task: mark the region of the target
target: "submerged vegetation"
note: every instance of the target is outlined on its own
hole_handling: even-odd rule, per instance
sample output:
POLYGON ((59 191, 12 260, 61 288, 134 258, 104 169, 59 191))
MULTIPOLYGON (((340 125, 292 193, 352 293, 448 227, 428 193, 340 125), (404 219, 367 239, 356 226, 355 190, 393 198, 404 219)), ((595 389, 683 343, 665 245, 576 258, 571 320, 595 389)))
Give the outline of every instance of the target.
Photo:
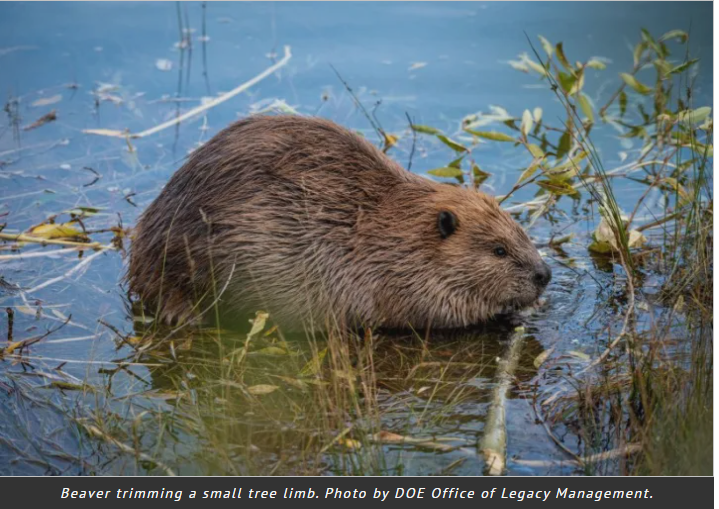
MULTIPOLYGON (((75 264, 57 263, 51 273, 36 273, 16 285, 13 271, 2 271, 0 301, 7 310, 0 353, 0 461, 1 473, 96 474, 479 474, 712 474, 713 125, 710 106, 694 103, 694 82, 699 62, 689 56, 689 34, 677 29, 660 36, 642 30, 633 53, 633 67, 617 74, 605 103, 595 103, 586 91, 591 81, 610 72, 610 63, 598 57, 572 62, 569 49, 542 38, 510 66, 536 77, 546 90, 542 105, 511 113, 500 107, 466 116, 452 133, 409 119, 409 126, 386 132, 377 119, 381 112, 364 109, 363 97, 346 88, 375 130, 376 139, 390 156, 409 154, 408 170, 416 171, 419 152, 449 150, 448 164, 426 172, 437 179, 481 189, 495 181, 482 162, 487 151, 516 152, 523 161, 514 181, 498 199, 532 233, 557 275, 545 303, 510 325, 504 322, 462 331, 396 334, 366 329, 352 334, 335 330, 288 335, 272 324, 272 317, 259 310, 247 325, 197 324, 166 328, 128 303, 126 320, 115 317, 112 309, 79 322, 71 305, 63 304, 62 292, 37 294, 47 288, 97 284, 80 279, 92 264, 112 263, 119 275, 120 256, 108 261, 107 253, 124 253, 133 228, 111 209, 76 204, 20 230, 10 216, 0 227, 0 263, 30 271, 33 261, 77 252, 75 264), (614 131, 623 147, 619 165, 608 169, 607 157, 592 140, 602 128, 614 131), (583 323, 567 328, 556 324, 574 319, 576 301, 589 300, 593 310, 583 323), (87 358, 73 358, 62 346, 79 342, 90 346, 87 358), (632 202, 622 197, 627 185, 634 186, 632 202), (80 335, 58 337, 69 329, 84 329, 80 335)), ((244 89, 242 85, 210 102, 135 135, 123 130, 93 129, 86 133, 123 139, 123 158, 139 166, 140 139, 204 112, 244 89)), ((118 188, 118 200, 135 208, 154 197, 118 188)), ((12 98, 5 107, 9 128, 18 137, 18 101, 12 98)), ((105 176, 88 166, 82 172, 89 189, 105 176)), ((268 76, 287 62, 284 58, 260 76, 268 76)), ((0 160, 0 172, 14 163, 0 160)), ((40 130, 47 119, 29 125, 40 130)))

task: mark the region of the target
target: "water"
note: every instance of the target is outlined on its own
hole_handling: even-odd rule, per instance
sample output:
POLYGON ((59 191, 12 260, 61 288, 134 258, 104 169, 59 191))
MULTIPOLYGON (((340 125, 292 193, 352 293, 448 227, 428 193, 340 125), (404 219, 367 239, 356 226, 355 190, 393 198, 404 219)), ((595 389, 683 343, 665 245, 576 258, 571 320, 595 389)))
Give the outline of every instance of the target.
MULTIPOLYGON (((214 3, 207 5, 204 42, 202 4, 122 3, 8 3, 0 6, 0 90, 7 101, 17 99, 19 122, 8 112, 0 122, 0 223, 7 222, 5 233, 19 233, 51 216, 80 206, 101 208, 85 225, 93 230, 132 225, 189 152, 229 123, 281 100, 299 113, 328 117, 377 141, 375 133, 331 68, 332 64, 388 133, 405 134, 389 154, 407 166, 412 148, 406 116, 461 138, 460 119, 498 104, 517 117, 526 108, 542 107, 545 119, 557 119, 562 110, 538 75, 519 73, 506 63, 531 50, 526 35, 542 52, 536 34, 563 45, 571 61, 604 56, 608 69, 588 72, 586 93, 597 107, 607 102, 620 73, 632 67, 632 49, 643 26, 657 36, 674 28, 691 29, 691 53, 701 59, 694 92, 696 104, 711 105, 712 47, 711 3, 633 3, 214 3), (217 94, 227 92, 282 58, 285 44, 292 48, 288 65, 239 96, 177 127, 133 142, 133 153, 121 139, 83 134, 82 129, 143 130, 163 122, 217 94), (58 120, 32 130, 21 129, 54 109, 58 120), (191 46, 179 47, 181 25, 191 28, 191 46)), ((99 320, 130 336, 136 335, 121 282, 125 261, 121 251, 103 253, 72 275, 27 295, 14 290, 16 284, 28 290, 66 273, 79 262, 74 254, 0 261, 0 304, 15 308, 14 339, 25 339, 72 321, 31 348, 28 355, 58 360, 29 360, 24 365, 0 359, 0 461, 0 474, 158 471, 156 465, 86 445, 76 423, 68 425, 67 408, 82 416, 114 412, 109 427, 127 433, 127 424, 146 406, 158 414, 188 411, 168 396, 193 377, 188 363, 177 371, 132 366, 112 373, 110 361, 131 354, 127 346, 116 347, 114 333, 99 320), (109 390, 79 396, 77 391, 48 390, 42 402, 21 396, 23 384, 46 386, 61 363, 64 373, 109 390), (148 392, 165 396, 123 406, 123 395, 148 392)), ((522 351, 518 376, 507 406, 508 474, 582 474, 579 468, 556 463, 567 458, 552 442, 534 414, 527 384, 538 374, 533 360, 545 350, 595 356, 605 346, 604 326, 614 314, 612 300, 622 298, 612 286, 617 265, 589 257, 585 248, 597 217, 583 216, 577 221, 539 219, 529 231, 538 243, 574 231, 580 240, 566 245, 563 257, 545 249, 555 274, 544 305, 528 324, 530 336, 522 351), (516 460, 542 460, 544 466, 528 466, 516 460)), ((385 446, 385 473, 482 473, 482 455, 468 453, 482 436, 496 359, 506 345, 507 331, 488 334, 474 333, 433 343, 429 359, 446 363, 460 354, 490 367, 486 373, 449 372, 443 384, 395 380, 410 373, 399 361, 430 362, 417 354, 417 344, 385 339, 379 351, 379 393, 383 429, 394 433, 454 437, 466 446, 448 453, 417 447, 385 446), (451 381, 469 392, 457 400, 451 381)), ((285 400, 273 393, 263 404, 269 415, 241 414, 223 437, 241 447, 232 453, 240 473, 299 472, 307 462, 321 472, 343 472, 342 460, 331 454, 320 464, 297 460, 303 453, 293 440, 314 446, 288 406, 306 404, 303 393, 285 400)), ((209 446, 189 423, 195 418, 188 413, 184 428, 168 424, 168 435, 181 438, 159 454, 182 473, 228 472, 207 457, 209 446)), ((509 144, 488 144, 474 151, 476 162, 492 175, 482 188, 499 195, 508 192, 530 159, 509 144)), ((597 125, 595 139, 607 170, 621 165, 622 152, 635 153, 642 147, 634 140, 619 140, 611 127, 597 125)), ((454 152, 431 137, 419 136, 411 169, 421 174, 452 161, 454 152)), ((281 370, 298 372, 310 354, 304 338, 289 338, 299 356, 279 363, 281 370)), ((630 181, 620 183, 620 203, 628 212, 647 187, 630 181)), ((251 365, 258 380, 267 384, 278 365, 260 360, 251 365)), ((524 189, 512 199, 513 205, 531 198, 536 190, 524 189)), ((579 445, 569 427, 561 440, 575 450, 579 445)), ((218 409, 200 390, 198 407, 218 409)), ((96 233, 91 238, 106 244, 113 233, 96 233)), ((0 338, 7 336, 8 322, 0 320, 0 338)), ((147 451, 158 436, 147 432, 147 451)), ((26 252, 44 250, 27 245, 26 252)))

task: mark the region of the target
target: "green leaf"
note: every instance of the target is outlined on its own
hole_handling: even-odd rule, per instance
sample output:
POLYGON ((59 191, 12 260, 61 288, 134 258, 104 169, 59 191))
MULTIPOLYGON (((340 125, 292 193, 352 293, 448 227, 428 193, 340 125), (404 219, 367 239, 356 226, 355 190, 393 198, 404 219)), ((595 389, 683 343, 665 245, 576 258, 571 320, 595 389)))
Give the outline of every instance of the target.
POLYGON ((646 243, 647 241, 646 237, 642 233, 637 230, 630 230, 628 233, 628 248, 636 248, 640 247, 646 243))
POLYGON ((535 62, 528 57, 525 57, 523 61, 530 68, 539 74, 543 76, 547 76, 548 72, 545 67, 535 62))
POLYGON ((58 224, 45 224, 37 226, 28 232, 30 236, 48 239, 83 237, 85 236, 84 232, 75 228, 69 223, 58 224))
POLYGON ((606 69, 606 64, 603 62, 599 60, 595 59, 591 59, 586 63, 586 67, 593 68, 593 69, 602 70, 606 69))
POLYGON ((454 168, 461 169, 461 163, 466 155, 466 153, 454 160, 448 164, 448 167, 454 168))
POLYGON ((693 158, 683 162, 677 166, 678 172, 678 173, 682 173, 694 165, 697 161, 697 159, 693 158))
MULTIPOLYGON (((619 251, 617 240, 619 233, 615 233, 615 229, 605 217, 602 217, 596 229, 593 233, 593 241, 588 247, 589 250, 598 254, 607 254, 619 251)), ((627 244, 629 248, 637 248, 642 246, 647 240, 641 233, 636 230, 630 230, 627 234, 627 244)), ((624 224, 620 228, 625 229, 624 224)))
POLYGON ((253 395, 264 395, 269 394, 273 392, 279 388, 273 385, 265 384, 259 384, 253 386, 247 387, 247 392, 253 395))
POLYGON ((629 74, 625 73, 620 73, 621 78, 623 79, 625 83, 637 92, 643 95, 647 95, 651 93, 652 89, 640 82, 633 76, 629 74))
POLYGON ((454 141, 443 135, 439 134, 438 133, 437 138, 445 144, 454 150, 458 152, 466 152, 468 149, 464 146, 454 141))
POLYGON ((538 35, 538 39, 539 39, 546 54, 551 58, 554 51, 553 45, 544 37, 542 35, 538 35))
POLYGON ((268 313, 260 311, 256 311, 255 318, 252 322, 252 327, 250 331, 247 336, 247 340, 250 340, 254 336, 258 334, 264 329, 266 322, 269 317, 268 313))
POLYGON ((677 117, 679 121, 690 127, 695 124, 702 122, 706 118, 707 118, 713 109, 710 107, 706 106, 691 110, 686 110, 679 113, 677 117))
POLYGON ((92 389, 92 387, 88 385, 84 384, 77 384, 69 382, 63 381, 51 381, 49 386, 63 390, 71 390, 69 391, 75 390, 80 391, 88 389, 92 389))
POLYGON ((612 247, 608 242, 598 241, 595 240, 589 244, 588 249, 590 251, 599 254, 608 254, 614 251, 612 247))
POLYGON ((700 143, 694 143, 691 147, 692 150, 703 157, 706 155, 708 157, 713 157, 713 145, 709 144, 707 145, 700 143))
POLYGON ((565 156, 568 152, 571 146, 571 138, 569 130, 566 130, 560 138, 557 150, 556 157, 558 160, 565 156))
POLYGON ((533 111, 533 116, 535 123, 540 123, 542 119, 543 110, 539 107, 535 107, 533 111))
POLYGON ((677 144, 683 147, 689 148, 696 154, 702 157, 706 156, 709 157, 713 157, 713 144, 706 145, 702 143, 696 141, 692 141, 691 137, 683 133, 672 132, 672 136, 675 140, 677 144))
POLYGON ((546 171, 547 177, 554 182, 557 181, 564 181, 573 177, 578 173, 579 167, 579 163, 587 156, 587 152, 580 152, 580 153, 564 162, 546 171))
POLYGON ((630 126, 628 132, 620 136, 622 138, 632 138, 636 137, 645 138, 647 135, 647 130, 642 126, 630 126))
POLYGON ((310 359, 300 371, 298 375, 304 377, 318 375, 320 371, 323 361, 327 353, 327 348, 325 348, 318 352, 317 356, 310 359))
POLYGON ((645 42, 641 42, 636 45, 633 53, 634 65, 636 67, 638 66, 640 62, 644 52, 647 48, 647 43, 645 42))
POLYGON ((536 172, 544 158, 535 158, 529 166, 525 170, 520 176, 517 182, 517 186, 518 185, 530 179, 536 172))
POLYGON ((659 74, 662 79, 670 73, 672 69, 670 65, 666 60, 662 59, 656 59, 653 63, 659 74))
POLYGON ((510 136, 503 133, 493 131, 489 132, 465 129, 465 131, 473 135, 478 137, 495 141, 506 142, 517 142, 517 140, 510 136))
POLYGON ((526 62, 522 61, 509 61, 508 64, 516 70, 527 73, 529 73, 530 70, 526 62))
POLYGON ((475 184, 479 185, 485 181, 491 174, 482 170, 477 164, 472 164, 472 172, 475 184))
POLYGON ((566 93, 570 93, 575 84, 577 80, 576 76, 559 71, 558 75, 558 79, 560 84, 562 88, 566 93))
POLYGON ((627 105, 627 96, 625 92, 621 90, 619 97, 620 117, 623 117, 626 111, 627 105))
POLYGON ((583 69, 577 72, 577 78, 568 93, 571 95, 574 95, 581 91, 584 85, 584 71, 583 69))
POLYGON ((671 137, 678 143, 681 144, 691 144, 692 140, 691 136, 690 136, 685 132, 675 131, 671 133, 671 137))
POLYGON ((84 206, 79 206, 65 211, 63 212, 72 215, 86 217, 90 217, 95 215, 99 213, 105 209, 101 208, 84 206))
POLYGON ((573 68, 566 57, 563 50, 563 43, 559 42, 556 46, 557 57, 561 64, 568 70, 573 73, 575 72, 573 68))
POLYGON ((524 110, 521 123, 520 129, 525 138, 531 130, 533 126, 533 120, 531 112, 528 110, 524 110))
POLYGON ((651 35, 646 29, 642 28, 641 30, 643 39, 648 45, 650 47, 656 52, 658 56, 664 56, 663 52, 651 35))
POLYGON ((384 144, 383 151, 386 153, 388 149, 396 145, 398 141, 398 137, 392 134, 386 133, 383 132, 384 140, 384 144))
POLYGON ((568 182, 547 180, 543 180, 541 181, 536 181, 537 185, 546 190, 552 194, 557 195, 567 195, 574 196, 578 195, 577 190, 572 187, 568 182))
POLYGON ((659 38, 659 41, 665 41, 671 39, 678 39, 681 43, 685 43, 688 39, 688 35, 685 31, 676 29, 678 30, 672 30, 666 33, 659 38))
POLYGON ((585 95, 580 93, 577 97, 577 100, 582 111, 590 122, 594 123, 594 115, 592 107, 588 99, 585 95))
POLYGON ((680 201, 679 207, 687 203, 691 202, 691 196, 684 186, 681 185, 675 178, 671 177, 664 177, 660 181, 662 184, 666 184, 674 190, 679 195, 680 201))
POLYGON ((692 59, 677 66, 673 68, 667 72, 667 75, 671 75, 678 74, 686 70, 691 66, 697 62, 698 62, 698 59, 692 59))
POLYGON ((536 158, 541 158, 545 156, 545 155, 542 149, 538 146, 534 144, 527 144, 526 147, 535 159, 536 158))
POLYGON ((427 134, 434 135, 438 135, 443 133, 440 130, 433 127, 424 125, 412 124, 412 129, 417 132, 427 134))
POLYGON ((665 42, 660 42, 659 44, 661 51, 662 56, 663 58, 667 58, 670 54, 670 52, 665 42))
POLYGON ((516 125, 515 119, 510 119, 505 121, 502 123, 511 129, 517 131, 521 130, 516 125))
POLYGON ((711 131, 713 132, 713 119, 709 117, 707 117, 697 128, 708 132, 711 131))
POLYGON ((458 178, 463 176, 463 173, 461 169, 450 167, 442 167, 430 170, 427 173, 434 176, 445 178, 458 178))
POLYGON ((569 354, 580 359, 586 361, 590 361, 591 357, 585 353, 576 351, 568 351, 569 354))

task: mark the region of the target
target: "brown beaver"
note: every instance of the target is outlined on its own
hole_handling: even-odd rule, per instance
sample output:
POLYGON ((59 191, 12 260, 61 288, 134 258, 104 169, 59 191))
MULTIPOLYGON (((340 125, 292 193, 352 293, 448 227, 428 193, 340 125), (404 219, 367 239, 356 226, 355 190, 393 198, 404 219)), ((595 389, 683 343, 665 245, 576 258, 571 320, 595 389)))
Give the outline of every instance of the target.
POLYGON ((395 328, 463 327, 535 303, 551 278, 551 272, 522 228, 491 197, 473 190, 434 182, 403 169, 365 139, 327 120, 297 116, 253 116, 230 125, 193 153, 140 218, 132 244, 128 278, 130 292, 140 296, 145 307, 167 322, 183 321, 215 305, 233 312, 266 309, 277 322, 288 326, 326 326, 328 318, 338 323, 374 325, 395 328))

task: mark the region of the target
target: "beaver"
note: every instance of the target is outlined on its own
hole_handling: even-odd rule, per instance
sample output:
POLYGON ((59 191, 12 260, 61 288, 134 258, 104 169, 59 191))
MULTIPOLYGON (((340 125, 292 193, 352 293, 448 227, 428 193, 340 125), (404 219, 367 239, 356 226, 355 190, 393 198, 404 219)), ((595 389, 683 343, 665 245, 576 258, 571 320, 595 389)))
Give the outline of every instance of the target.
POLYGON ((130 293, 138 296, 147 310, 169 324, 185 321, 215 306, 232 314, 265 309, 282 326, 297 328, 335 323, 386 327, 392 329, 460 328, 533 304, 549 283, 552 273, 523 229, 489 196, 473 189, 438 183, 405 170, 366 139, 328 120, 301 116, 254 116, 234 122, 194 152, 140 217, 132 243, 127 278, 130 293))

